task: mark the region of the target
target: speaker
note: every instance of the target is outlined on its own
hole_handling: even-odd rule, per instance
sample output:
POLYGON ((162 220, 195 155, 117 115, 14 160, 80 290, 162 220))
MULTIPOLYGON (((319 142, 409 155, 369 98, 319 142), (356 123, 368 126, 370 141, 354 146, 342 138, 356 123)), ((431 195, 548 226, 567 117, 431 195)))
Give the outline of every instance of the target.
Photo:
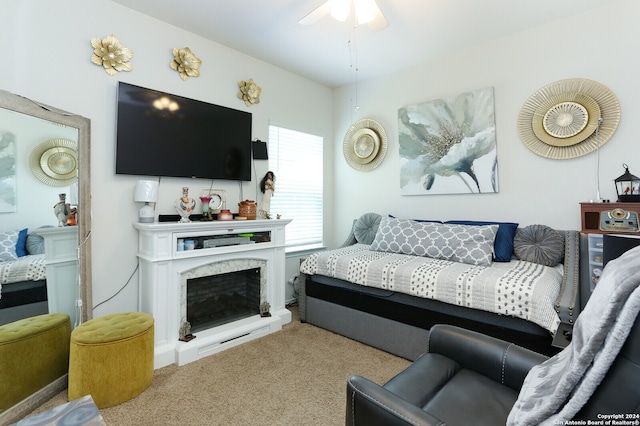
POLYGON ((252 146, 253 159, 264 160, 268 160, 267 143, 259 140, 255 140, 257 141, 253 141, 252 146))

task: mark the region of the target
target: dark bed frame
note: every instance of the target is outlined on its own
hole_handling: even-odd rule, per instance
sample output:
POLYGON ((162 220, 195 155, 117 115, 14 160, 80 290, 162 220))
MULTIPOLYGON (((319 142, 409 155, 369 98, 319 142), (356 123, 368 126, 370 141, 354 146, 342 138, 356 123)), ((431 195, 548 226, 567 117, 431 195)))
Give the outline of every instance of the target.
POLYGON ((38 281, 25 281, 7 284, 2 285, 0 301, 0 325, 2 325, 25 318, 48 313, 48 309, 46 280, 40 280, 38 281))
POLYGON ((448 324, 455 325, 503 339, 546 355, 554 355, 570 342, 574 318, 578 316, 581 304, 579 287, 580 235, 577 231, 565 231, 565 251, 563 285, 555 307, 561 319, 561 323, 555 336, 540 326, 522 319, 473 309, 386 290, 371 288, 324 276, 300 274, 299 295, 298 299, 300 320, 326 329, 410 360, 414 360, 427 350, 428 331, 434 324, 448 324))

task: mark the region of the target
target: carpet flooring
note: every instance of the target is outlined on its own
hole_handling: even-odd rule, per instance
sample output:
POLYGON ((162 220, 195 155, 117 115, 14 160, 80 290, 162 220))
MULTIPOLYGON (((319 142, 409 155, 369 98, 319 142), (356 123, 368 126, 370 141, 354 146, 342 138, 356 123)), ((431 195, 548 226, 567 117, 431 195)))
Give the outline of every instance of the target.
MULTIPOLYGON (((129 425, 315 425, 322 426, 345 425, 346 380, 352 375, 361 375, 381 385, 409 365, 409 361, 297 320, 297 307, 292 307, 293 320, 280 331, 210 356, 181 367, 172 365, 156 370, 151 386, 138 397, 117 406, 99 410, 108 426, 129 425)), ((38 413, 66 403, 67 395, 65 390, 33 412, 38 413)))

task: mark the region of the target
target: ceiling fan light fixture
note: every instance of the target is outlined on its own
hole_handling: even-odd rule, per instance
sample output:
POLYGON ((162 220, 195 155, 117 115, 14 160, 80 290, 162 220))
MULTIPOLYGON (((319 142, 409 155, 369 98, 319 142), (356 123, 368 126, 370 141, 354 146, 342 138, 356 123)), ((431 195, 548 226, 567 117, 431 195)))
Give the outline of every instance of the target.
POLYGON ((339 21, 344 22, 347 18, 350 12, 351 0, 330 0, 330 13, 333 18, 339 21))
POLYGON ((354 5, 358 24, 360 25, 371 22, 375 17, 376 5, 375 0, 354 0, 354 5))

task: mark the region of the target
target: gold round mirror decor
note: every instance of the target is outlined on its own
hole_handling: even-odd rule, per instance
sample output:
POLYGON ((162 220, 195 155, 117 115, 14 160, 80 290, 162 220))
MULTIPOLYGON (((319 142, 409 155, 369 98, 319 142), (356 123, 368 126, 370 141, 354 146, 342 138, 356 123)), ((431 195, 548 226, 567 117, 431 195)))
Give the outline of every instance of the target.
POLYGON ((386 155, 387 145, 387 138, 385 130, 379 122, 369 119, 363 119, 354 123, 345 134, 343 145, 343 153, 346 160, 349 165, 356 170, 363 171, 367 171, 375 169, 382 161, 386 155))
POLYGON ((596 142, 600 147, 609 140, 619 125, 620 117, 620 105, 614 93, 604 85, 588 79, 567 79, 552 83, 535 92, 523 105, 518 118, 518 133, 523 143, 532 151, 541 156, 554 159, 569 159, 585 155, 597 149, 596 142), (597 121, 602 118, 599 129, 597 121))
POLYGON ((31 171, 36 178, 47 185, 57 187, 68 186, 77 182, 77 171, 78 163, 77 142, 65 139, 52 139, 41 143, 32 150, 29 159, 29 164, 31 171))

